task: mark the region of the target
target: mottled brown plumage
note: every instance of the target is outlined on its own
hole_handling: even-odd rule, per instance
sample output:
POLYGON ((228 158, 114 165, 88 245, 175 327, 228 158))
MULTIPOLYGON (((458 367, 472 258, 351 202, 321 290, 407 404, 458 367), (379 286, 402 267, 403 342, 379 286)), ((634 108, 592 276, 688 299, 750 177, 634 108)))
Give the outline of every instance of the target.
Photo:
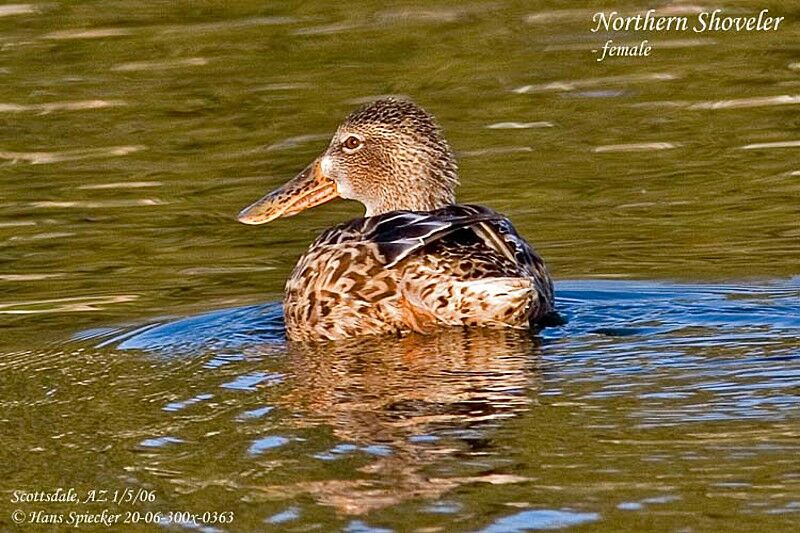
POLYGON ((326 151, 296 178, 244 210, 238 217, 244 223, 257 224, 293 214, 337 197, 359 200, 366 208, 366 217, 341 224, 324 232, 301 257, 287 282, 284 309, 288 337, 294 340, 333 340, 368 334, 393 334, 411 331, 428 333, 441 326, 473 326, 527 328, 553 311, 553 286, 544 263, 505 217, 485 207, 454 204, 454 189, 458 183, 456 160, 432 117, 412 102, 392 98, 378 100, 351 113, 339 127, 326 151))

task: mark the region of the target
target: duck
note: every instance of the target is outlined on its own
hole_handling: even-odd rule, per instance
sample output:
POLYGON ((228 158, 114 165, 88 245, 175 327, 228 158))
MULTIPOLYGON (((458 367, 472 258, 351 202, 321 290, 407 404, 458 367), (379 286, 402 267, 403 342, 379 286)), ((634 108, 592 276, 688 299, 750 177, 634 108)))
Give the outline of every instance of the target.
POLYGON ((456 158, 435 118, 410 99, 386 96, 369 102, 351 112, 337 128, 325 150, 294 178, 242 210, 236 219, 243 224, 258 225, 294 215, 337 198, 359 201, 365 209, 364 216, 333 226, 322 233, 299 259, 286 283, 283 308, 287 338, 291 341, 333 341, 366 335, 405 335, 414 332, 426 335, 447 327, 472 327, 532 329, 555 313, 553 283, 544 261, 504 215, 481 205, 455 203, 455 188, 460 184, 456 158))

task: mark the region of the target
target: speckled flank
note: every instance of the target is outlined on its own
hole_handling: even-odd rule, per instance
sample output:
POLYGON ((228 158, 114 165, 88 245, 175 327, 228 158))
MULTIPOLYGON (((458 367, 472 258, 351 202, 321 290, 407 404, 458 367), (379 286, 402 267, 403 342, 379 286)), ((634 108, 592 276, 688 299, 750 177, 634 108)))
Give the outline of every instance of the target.
POLYGON ((509 220, 484 207, 453 205, 427 213, 411 212, 392 212, 379 216, 353 220, 324 232, 299 261, 286 286, 285 316, 288 335, 292 340, 339 339, 366 334, 400 333, 412 330, 427 334, 439 326, 479 326, 525 328, 554 309, 552 284, 542 261, 524 240, 517 235, 509 220), (494 239, 487 241, 480 234, 491 232, 494 239))

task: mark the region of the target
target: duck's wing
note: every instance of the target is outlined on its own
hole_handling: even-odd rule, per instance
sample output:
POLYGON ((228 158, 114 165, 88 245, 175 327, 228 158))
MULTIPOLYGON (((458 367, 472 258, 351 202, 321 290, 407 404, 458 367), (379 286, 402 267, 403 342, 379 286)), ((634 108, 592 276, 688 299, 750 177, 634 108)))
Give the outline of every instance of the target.
POLYGON ((516 263, 533 274, 543 268, 543 261, 529 244, 518 233, 510 221, 503 215, 487 207, 467 204, 456 204, 428 212, 406 211, 395 211, 376 216, 355 219, 330 229, 321 235, 313 246, 317 247, 324 246, 371 244, 376 246, 383 260, 383 267, 390 268, 435 242, 445 238, 452 247, 472 245, 476 236, 490 250, 516 263), (460 231, 469 228, 468 232, 460 231))
POLYGON ((395 211, 376 216, 357 219, 335 227, 321 235, 315 246, 327 246, 369 244, 376 246, 386 268, 391 268, 415 253, 420 252, 427 246, 462 229, 472 227, 481 227, 478 231, 504 255, 512 253, 498 232, 492 229, 495 223, 509 222, 501 215, 485 207, 466 205, 453 205, 428 212, 404 211, 395 211))
POLYGON ((452 205, 435 211, 398 218, 390 217, 376 224, 372 238, 385 258, 387 268, 391 268, 409 257, 430 249, 431 245, 438 242, 447 247, 457 247, 469 240, 468 235, 474 235, 484 241, 485 245, 494 250, 502 256, 512 259, 513 251, 494 228, 505 220, 503 216, 487 208, 465 205, 452 205))

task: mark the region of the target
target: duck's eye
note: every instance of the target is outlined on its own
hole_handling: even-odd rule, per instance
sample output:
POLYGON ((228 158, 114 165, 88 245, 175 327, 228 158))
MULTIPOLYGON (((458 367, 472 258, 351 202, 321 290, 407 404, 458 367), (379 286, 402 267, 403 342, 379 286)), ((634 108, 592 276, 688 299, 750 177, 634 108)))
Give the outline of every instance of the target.
POLYGON ((358 137, 354 136, 348 136, 343 143, 344 148, 351 151, 355 150, 361 146, 362 142, 358 137))

